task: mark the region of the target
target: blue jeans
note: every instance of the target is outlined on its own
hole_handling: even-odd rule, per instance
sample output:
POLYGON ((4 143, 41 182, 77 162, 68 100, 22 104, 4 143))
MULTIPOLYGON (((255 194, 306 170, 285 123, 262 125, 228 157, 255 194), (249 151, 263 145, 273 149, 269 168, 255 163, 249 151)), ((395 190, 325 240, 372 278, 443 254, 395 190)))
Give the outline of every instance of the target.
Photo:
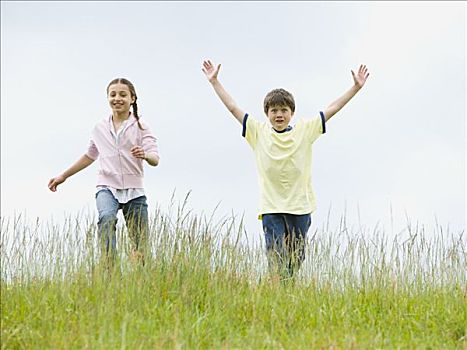
POLYGON ((275 213, 273 214, 263 214, 262 217, 263 230, 265 235, 266 248, 267 252, 269 269, 273 272, 278 272, 283 276, 292 277, 294 273, 299 269, 305 258, 305 249, 306 235, 311 224, 311 214, 298 215, 283 213, 275 213))
POLYGON ((147 200, 146 196, 142 196, 129 201, 124 204, 119 203, 112 194, 110 190, 104 189, 96 193, 96 204, 99 215, 98 228, 98 234, 102 249, 102 252, 115 258, 116 254, 116 235, 117 213, 119 209, 122 209, 133 248, 136 251, 142 249, 147 242, 148 226, 148 219, 147 200))

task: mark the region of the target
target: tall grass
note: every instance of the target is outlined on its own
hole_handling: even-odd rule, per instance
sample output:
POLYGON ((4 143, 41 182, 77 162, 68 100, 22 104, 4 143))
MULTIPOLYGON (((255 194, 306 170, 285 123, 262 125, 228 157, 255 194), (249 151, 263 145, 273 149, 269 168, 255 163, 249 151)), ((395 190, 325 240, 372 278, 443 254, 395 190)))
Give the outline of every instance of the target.
POLYGON ((7 349, 25 348, 82 349, 321 349, 378 348, 465 349, 467 345, 466 329, 467 325, 466 244, 464 232, 450 233, 438 226, 429 232, 422 225, 410 225, 400 234, 389 237, 381 227, 368 231, 349 229, 344 220, 335 228, 324 227, 310 231, 305 262, 296 278, 282 282, 268 276, 266 260, 262 245, 250 242, 241 218, 229 217, 214 221, 213 216, 197 215, 186 209, 185 202, 166 211, 158 209, 152 214, 149 242, 152 257, 143 265, 131 261, 126 229, 118 229, 118 266, 111 273, 100 264, 95 218, 88 215, 67 218, 60 226, 52 221, 31 223, 23 216, 1 219, 1 347, 7 349))

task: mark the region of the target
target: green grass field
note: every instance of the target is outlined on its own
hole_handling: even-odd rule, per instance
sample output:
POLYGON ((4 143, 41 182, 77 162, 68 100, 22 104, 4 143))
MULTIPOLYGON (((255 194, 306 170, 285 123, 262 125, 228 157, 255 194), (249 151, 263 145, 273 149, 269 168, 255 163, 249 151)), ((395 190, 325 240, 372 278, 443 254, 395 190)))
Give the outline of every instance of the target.
POLYGON ((425 227, 408 225, 405 239, 400 235, 389 240, 381 228, 368 235, 352 232, 343 223, 336 229, 310 229, 306 261, 295 280, 280 281, 267 275, 264 250, 246 242, 241 219, 227 218, 217 223, 203 216, 190 213, 182 206, 170 213, 154 212, 150 240, 152 256, 144 266, 129 259, 125 229, 119 229, 119 264, 111 273, 99 262, 94 219, 80 217, 68 219, 60 226, 50 222, 34 225, 19 217, 1 219, 1 349, 467 349, 467 325, 466 244, 464 232, 449 233, 438 227, 429 235, 425 227))

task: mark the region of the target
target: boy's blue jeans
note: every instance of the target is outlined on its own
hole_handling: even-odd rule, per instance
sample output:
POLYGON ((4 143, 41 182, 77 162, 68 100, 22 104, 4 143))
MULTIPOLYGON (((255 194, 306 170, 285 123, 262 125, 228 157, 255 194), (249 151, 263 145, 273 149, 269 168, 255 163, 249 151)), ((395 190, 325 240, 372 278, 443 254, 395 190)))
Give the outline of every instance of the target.
POLYGON ((292 277, 294 273, 299 269, 305 258, 305 249, 306 235, 311 224, 311 214, 298 215, 282 213, 275 213, 273 214, 262 214, 263 232, 264 230, 269 269, 272 272, 277 272, 284 277, 292 277))
POLYGON ((98 228, 98 234, 102 249, 102 253, 113 258, 116 258, 116 235, 117 213, 121 208, 126 222, 129 235, 134 251, 141 250, 147 242, 148 224, 148 219, 147 200, 146 196, 141 196, 122 204, 118 202, 109 190, 103 189, 96 193, 96 204, 99 215, 98 228))

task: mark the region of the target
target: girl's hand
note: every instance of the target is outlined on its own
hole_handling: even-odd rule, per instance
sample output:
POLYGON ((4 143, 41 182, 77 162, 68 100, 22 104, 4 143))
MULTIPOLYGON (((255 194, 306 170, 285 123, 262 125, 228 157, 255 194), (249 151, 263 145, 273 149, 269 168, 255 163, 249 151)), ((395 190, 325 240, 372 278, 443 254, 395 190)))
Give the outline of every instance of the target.
POLYGON ((144 160, 146 157, 144 149, 140 146, 136 146, 138 145, 134 146, 133 146, 130 151, 133 156, 137 158, 142 159, 144 160))
POLYGON ((221 66, 221 64, 217 64, 219 65, 216 67, 212 64, 210 60, 208 60, 203 62, 203 66, 202 70, 206 76, 209 81, 211 83, 216 80, 221 66))
POLYGON ((366 65, 360 65, 359 69, 357 74, 356 75, 352 69, 352 72, 351 70, 354 81, 355 87, 356 85, 359 89, 362 88, 366 81, 369 75, 366 65))
POLYGON ((57 190, 57 186, 64 182, 67 179, 62 175, 60 175, 56 177, 51 179, 50 180, 48 184, 48 188, 53 192, 55 192, 57 190))

